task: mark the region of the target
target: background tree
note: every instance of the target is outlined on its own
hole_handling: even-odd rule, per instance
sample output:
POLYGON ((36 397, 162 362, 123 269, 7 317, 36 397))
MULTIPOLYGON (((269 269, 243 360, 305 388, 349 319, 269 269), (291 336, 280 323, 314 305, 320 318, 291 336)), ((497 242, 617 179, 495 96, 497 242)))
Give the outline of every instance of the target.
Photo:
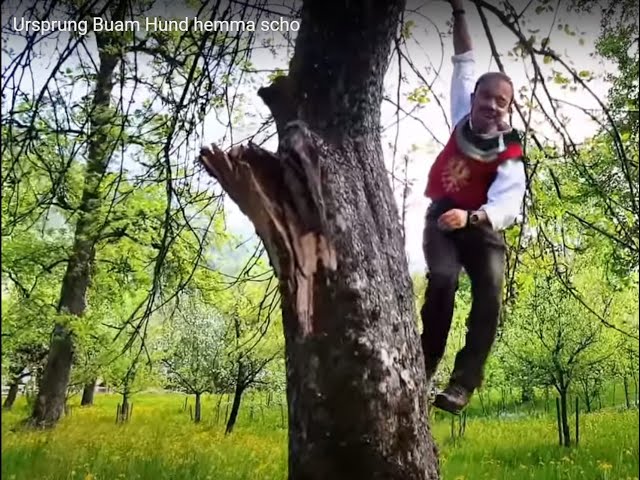
MULTIPOLYGON (((278 300, 270 278, 267 283, 257 284, 238 284, 228 291, 227 301, 219 305, 225 322, 225 362, 224 375, 220 380, 223 389, 233 393, 232 404, 225 430, 226 435, 232 432, 238 417, 243 396, 248 389, 263 385, 270 364, 283 355, 282 331, 277 324, 278 317, 275 313, 278 300)), ((255 270, 265 270, 259 266, 255 270)))
MULTIPOLYGON (((502 340, 511 352, 510 370, 541 387, 548 385, 556 389, 560 399, 560 411, 564 445, 569 446, 571 442, 568 413, 568 397, 570 390, 585 371, 604 368, 607 360, 611 358, 621 342, 621 335, 603 325, 578 302, 566 296, 562 285, 551 272, 542 273, 538 268, 519 289, 519 296, 511 316, 511 323, 502 340)), ((587 281, 593 285, 589 289, 595 297, 597 287, 601 287, 595 280, 599 270, 573 264, 571 275, 581 283, 587 281)), ((612 304, 621 298, 610 298, 605 305, 603 315, 608 317, 612 312, 612 304)))
MULTIPOLYGON (((240 34, 221 37, 210 31, 201 35, 130 32, 124 35, 103 32, 79 37, 56 31, 45 43, 33 42, 34 33, 3 28, 3 35, 18 48, 9 53, 12 60, 3 71, 3 185, 11 188, 11 194, 3 197, 3 212, 12 214, 8 222, 3 222, 3 238, 15 228, 23 232, 32 216, 61 224, 73 240, 66 245, 62 258, 69 273, 61 277, 58 299, 60 314, 54 315, 56 326, 32 421, 51 426, 60 418, 73 358, 74 337, 68 323, 86 317, 90 279, 104 243, 118 243, 128 235, 135 239, 135 232, 122 230, 123 223, 136 228, 150 221, 142 214, 131 220, 113 215, 115 207, 127 198, 129 187, 140 188, 155 184, 161 187, 163 202, 161 221, 155 228, 153 262, 144 272, 154 277, 143 305, 137 305, 129 319, 134 337, 142 332, 159 303, 185 287, 200 264, 198 258, 211 242, 209 215, 219 202, 219 197, 201 192, 193 181, 193 163, 181 154, 197 136, 196 125, 212 108, 224 109, 220 102, 211 100, 233 91, 233 87, 217 88, 221 75, 230 81, 229 68, 239 58, 240 34), (174 271, 178 276, 165 275, 163 268, 179 236, 195 239, 198 248, 181 253, 192 255, 189 269, 174 271), (26 173, 37 174, 38 182, 31 182, 26 173), (204 220, 204 225, 194 225, 194 216, 204 220), (37 81, 23 83, 26 74, 37 81), (58 56, 56 62, 47 63, 51 55, 58 56)), ((3 6, 3 13, 28 19, 59 15, 70 19, 96 15, 115 20, 144 14, 154 2, 132 3, 124 0, 115 4, 97 6, 92 2, 17 2, 3 6)), ((197 14, 219 19, 236 14, 243 9, 219 10, 218 5, 202 5, 197 14)))
POLYGON ((198 304, 196 300, 186 300, 181 303, 174 315, 174 319, 168 325, 163 341, 168 344, 162 355, 161 365, 166 370, 168 386, 188 394, 195 396, 195 406, 194 419, 196 423, 200 422, 202 409, 201 404, 202 394, 214 391, 222 374, 222 369, 225 332, 225 325, 223 320, 216 312, 202 304, 198 304))
POLYGON ((135 349, 123 349, 122 343, 114 345, 112 360, 109 363, 108 367, 103 370, 104 379, 109 386, 111 390, 121 395, 121 403, 119 403, 118 419, 121 423, 127 421, 130 415, 131 401, 133 396, 147 388, 158 383, 157 358, 157 352, 153 347, 149 337, 147 341, 148 358, 139 356, 135 349))
POLYGON ((10 389, 4 403, 5 408, 10 409, 15 401, 20 385, 25 378, 30 377, 35 381, 40 379, 48 349, 49 336, 52 328, 55 311, 56 284, 59 280, 63 264, 58 255, 63 247, 64 237, 53 232, 48 233, 42 222, 36 222, 31 232, 14 232, 3 239, 2 259, 3 287, 2 316, 2 353, 3 379, 9 379, 10 389), (40 230, 40 239, 34 238, 34 230, 40 230))

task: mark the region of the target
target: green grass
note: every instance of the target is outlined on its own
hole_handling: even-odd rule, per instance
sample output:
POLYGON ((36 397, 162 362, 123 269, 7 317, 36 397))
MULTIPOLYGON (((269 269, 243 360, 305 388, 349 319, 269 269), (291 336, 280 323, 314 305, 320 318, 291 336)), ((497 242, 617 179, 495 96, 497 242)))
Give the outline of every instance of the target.
MULTIPOLYGON (((203 402, 204 422, 197 426, 190 422, 188 413, 183 410, 184 396, 169 394, 148 394, 135 397, 131 423, 115 426, 116 396, 96 395, 96 406, 89 408, 74 408, 55 430, 47 431, 23 430, 18 422, 28 414, 24 400, 20 398, 13 411, 2 414, 2 478, 31 480, 90 479, 96 480, 127 479, 205 479, 220 480, 243 479, 286 479, 286 431, 281 426, 281 411, 277 403, 265 409, 250 408, 252 401, 249 396, 233 435, 224 438, 222 420, 216 424, 216 399, 209 397, 203 402)), ((580 447, 567 449, 558 446, 554 416, 505 420, 468 417, 465 436, 452 441, 450 417, 437 416, 432 429, 441 452, 442 477, 446 480, 477 479, 638 479, 638 411, 610 409, 582 416, 580 447)), ((222 418, 226 409, 224 401, 219 411, 222 418)))

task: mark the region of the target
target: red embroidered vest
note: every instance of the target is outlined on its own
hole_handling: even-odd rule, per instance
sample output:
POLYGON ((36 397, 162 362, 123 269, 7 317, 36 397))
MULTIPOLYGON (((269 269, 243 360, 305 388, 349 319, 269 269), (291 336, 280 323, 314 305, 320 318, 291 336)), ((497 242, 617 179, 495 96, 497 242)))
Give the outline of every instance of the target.
POLYGON ((476 210, 486 203, 488 190, 495 177, 499 165, 507 160, 522 157, 522 146, 518 143, 508 144, 506 150, 500 153, 494 161, 482 161, 473 159, 462 153, 457 144, 454 132, 442 151, 437 157, 429 173, 425 196, 434 201, 446 198, 454 202, 458 208, 469 210, 476 210))

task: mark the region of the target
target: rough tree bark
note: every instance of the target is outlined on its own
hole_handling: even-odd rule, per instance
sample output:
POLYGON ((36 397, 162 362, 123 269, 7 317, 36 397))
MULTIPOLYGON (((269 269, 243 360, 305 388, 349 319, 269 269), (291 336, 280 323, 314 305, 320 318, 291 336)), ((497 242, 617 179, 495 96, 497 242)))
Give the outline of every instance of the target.
POLYGON ((387 68, 391 41, 398 28, 403 0, 332 2, 308 0, 303 3, 301 25, 288 74, 258 92, 273 114, 280 139, 277 155, 252 145, 237 147, 226 153, 214 146, 202 150, 201 161, 254 224, 279 279, 285 336, 289 427, 289 479, 405 480, 438 478, 437 452, 427 424, 424 369, 415 323, 415 310, 399 217, 385 169, 380 140, 380 109, 384 74, 387 68))
POLYGON ((97 381, 98 380, 94 378, 86 384, 84 385, 82 397, 81 402, 81 406, 88 406, 93 405, 95 390, 97 381))
MULTIPOLYGON (((111 94, 114 84, 114 72, 120 57, 118 46, 119 36, 107 33, 97 33, 96 38, 100 64, 97 74, 90 117, 90 129, 92 133, 88 145, 87 165, 78 219, 75 230, 74 242, 63 280, 57 313, 75 316, 83 316, 86 308, 86 294, 91 278, 91 272, 95 256, 95 243, 99 234, 98 226, 94 224, 94 214, 101 206, 100 187, 110 159, 113 142, 109 138, 109 130, 112 126, 112 115, 110 114, 111 94)), ((44 427, 52 427, 63 416, 65 399, 73 357, 73 336, 69 325, 61 321, 55 325, 51 338, 49 352, 31 419, 33 424, 44 427)), ((117 6, 113 16, 115 20, 124 18, 126 1, 121 0, 117 6)))

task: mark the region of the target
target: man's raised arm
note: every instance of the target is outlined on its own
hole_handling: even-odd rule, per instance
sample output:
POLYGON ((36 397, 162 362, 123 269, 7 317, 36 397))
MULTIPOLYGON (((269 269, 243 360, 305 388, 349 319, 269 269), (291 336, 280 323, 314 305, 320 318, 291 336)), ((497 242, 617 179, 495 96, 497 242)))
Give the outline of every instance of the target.
POLYGON ((465 12, 462 0, 451 0, 452 12, 454 19, 453 28, 453 32, 454 54, 458 55, 472 50, 472 43, 465 17, 465 12))
POLYGON ((452 7, 453 21, 453 33, 454 55, 452 58, 453 68, 450 97, 451 105, 451 113, 452 129, 470 112, 471 98, 475 84, 475 62, 473 56, 472 43, 467 24, 462 0, 449 0, 452 7))

